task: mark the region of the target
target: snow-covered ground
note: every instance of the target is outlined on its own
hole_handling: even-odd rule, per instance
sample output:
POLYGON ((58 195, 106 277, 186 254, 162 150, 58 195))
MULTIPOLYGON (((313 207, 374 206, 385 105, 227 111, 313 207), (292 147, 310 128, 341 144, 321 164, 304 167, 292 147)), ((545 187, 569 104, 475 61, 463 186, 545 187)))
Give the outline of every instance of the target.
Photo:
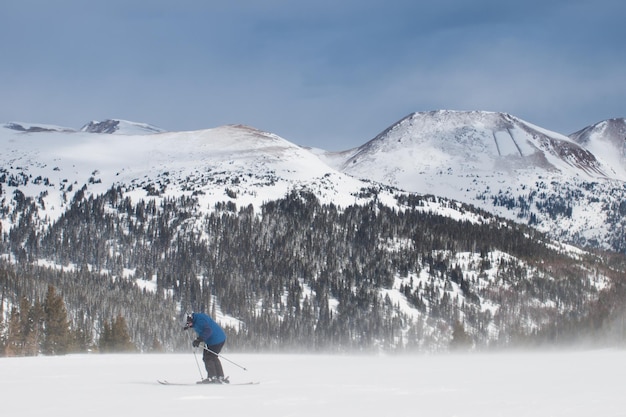
POLYGON ((568 352, 394 356, 346 356, 230 354, 228 358, 247 367, 247 372, 224 361, 224 367, 233 382, 260 380, 260 385, 228 386, 203 385, 173 386, 158 385, 157 379, 192 383, 200 377, 194 354, 72 355, 62 357, 0 358, 0 409, 3 416, 200 416, 360 416, 536 416, 626 416, 625 382, 626 368, 626 351, 610 350, 568 352))

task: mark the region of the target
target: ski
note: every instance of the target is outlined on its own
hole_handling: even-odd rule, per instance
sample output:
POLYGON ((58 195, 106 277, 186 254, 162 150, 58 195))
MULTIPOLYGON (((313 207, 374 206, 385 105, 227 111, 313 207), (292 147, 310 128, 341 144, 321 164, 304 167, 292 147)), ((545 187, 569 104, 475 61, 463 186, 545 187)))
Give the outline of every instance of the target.
POLYGON ((236 386, 243 385, 256 385, 261 382, 256 381, 244 382, 236 383, 238 382, 233 382, 225 384, 215 383, 202 383, 201 381, 194 383, 188 383, 172 382, 165 380, 157 380, 158 383, 162 385, 183 386, 206 385, 210 385, 227 386, 232 385, 236 386))
POLYGON ((191 385, 193 384, 184 383, 168 382, 170 381, 164 380, 157 380, 158 383, 162 385, 191 385))

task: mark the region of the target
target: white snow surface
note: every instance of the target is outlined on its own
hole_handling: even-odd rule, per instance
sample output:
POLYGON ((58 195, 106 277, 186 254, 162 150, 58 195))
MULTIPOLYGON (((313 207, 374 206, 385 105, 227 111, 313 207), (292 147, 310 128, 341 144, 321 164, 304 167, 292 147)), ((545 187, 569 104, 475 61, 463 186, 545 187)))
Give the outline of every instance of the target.
MULTIPOLYGON (((224 126, 219 128, 190 132, 176 132, 147 135, 101 134, 78 132, 23 132, 0 128, 0 143, 3 148, 0 159, 9 176, 30 177, 28 184, 19 187, 26 196, 40 196, 42 215, 54 221, 66 210, 67 201, 85 184, 89 184, 86 194, 102 194, 115 184, 121 184, 135 201, 147 197, 143 185, 156 181, 168 185, 162 196, 169 197, 200 191, 201 207, 211 207, 217 201, 226 201, 225 187, 237 192, 236 202, 240 208, 252 203, 257 206, 266 201, 284 197, 292 187, 317 181, 323 185, 326 174, 341 178, 347 187, 358 188, 358 181, 337 172, 321 163, 316 156, 277 136, 243 126, 224 126), (223 178, 223 183, 216 186, 206 186, 208 176, 223 178), (241 183, 231 183, 235 177, 241 177, 241 183)), ((329 197, 334 200, 344 192, 331 192, 329 197)), ((13 187, 6 187, 7 195, 13 195, 13 187)), ((9 224, 3 224, 3 230, 9 230, 9 224)))
POLYGON ((229 359, 244 365, 248 370, 244 371, 223 360, 225 370, 233 382, 260 381, 259 385, 195 385, 200 373, 193 354, 89 354, 52 357, 0 358, 0 407, 4 416, 28 416, 103 417, 142 415, 153 416, 241 416, 268 417, 297 416, 301 417, 338 416, 459 416, 472 417, 507 416, 559 417, 622 416, 626 414, 626 398, 623 394, 623 376, 626 372, 626 352, 619 350, 597 350, 541 353, 457 354, 403 356, 226 354, 229 359), (191 383, 187 386, 164 386, 157 383, 157 379, 191 383))

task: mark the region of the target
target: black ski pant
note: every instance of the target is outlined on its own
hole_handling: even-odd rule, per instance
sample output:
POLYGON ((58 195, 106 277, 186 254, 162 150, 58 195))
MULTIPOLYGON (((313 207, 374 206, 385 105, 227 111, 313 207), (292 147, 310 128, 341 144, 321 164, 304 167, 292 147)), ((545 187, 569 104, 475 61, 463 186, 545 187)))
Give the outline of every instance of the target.
POLYGON ((224 375, 223 368, 218 356, 224 344, 224 342, 218 344, 209 346, 206 347, 203 352, 203 361, 209 378, 216 377, 223 377, 224 375))

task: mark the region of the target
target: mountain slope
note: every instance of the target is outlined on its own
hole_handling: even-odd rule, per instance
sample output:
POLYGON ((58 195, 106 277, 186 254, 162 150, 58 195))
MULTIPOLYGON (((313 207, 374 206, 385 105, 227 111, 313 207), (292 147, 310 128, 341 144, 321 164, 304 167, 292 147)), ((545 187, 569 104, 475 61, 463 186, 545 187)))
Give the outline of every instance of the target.
POLYGON ((596 157, 591 148, 587 149, 566 136, 545 130, 507 114, 486 112, 438 111, 412 114, 395 124, 361 147, 340 153, 322 154, 321 158, 341 171, 359 178, 364 178, 413 192, 438 195, 472 204, 505 217, 528 224, 550 233, 553 237, 578 244, 589 244, 626 251, 623 235, 614 233, 622 224, 619 205, 615 206, 614 197, 624 196, 623 182, 626 178, 626 170, 614 161, 596 157))
MULTIPOLYGON (((509 222, 461 202, 407 192, 338 171, 307 150, 273 134, 240 125, 197 131, 130 134, 104 126, 94 132, 11 124, 0 129, 0 228, 0 273, 4 318, 41 298, 50 282, 66 297, 73 329, 91 329, 84 337, 84 347, 90 346, 103 323, 123 312, 135 342, 143 351, 160 344, 168 349, 182 348, 178 318, 190 309, 210 311, 227 322, 231 346, 265 349, 445 349, 450 346, 506 346, 514 336, 548 341, 554 328, 576 332, 610 316, 611 310, 595 308, 603 305, 621 269, 607 260, 555 242, 530 227, 509 222), (23 304, 21 294, 32 297, 23 304)), ((485 200, 539 220, 539 213, 562 225, 576 218, 580 209, 602 207, 613 193, 599 194, 599 187, 609 183, 610 167, 567 138, 546 133, 505 115, 436 113, 440 126, 451 125, 458 136, 441 135, 441 146, 428 137, 414 137, 407 125, 429 126, 428 119, 398 125, 357 151, 333 155, 343 168, 367 162, 373 175, 381 167, 407 170, 413 166, 399 159, 403 153, 427 151, 431 166, 423 166, 431 181, 447 180, 452 189, 460 185, 485 200), (586 206, 572 206, 571 199, 588 198, 586 206), (497 169, 485 164, 513 160, 497 169), (579 178, 576 187, 561 178, 579 178), (526 199, 512 197, 521 189, 526 199), (478 116, 479 124, 466 127, 478 116)), ((597 222, 602 245, 611 237, 605 218, 597 222)), ((620 305, 620 294, 609 305, 620 305)))
MULTIPOLYGON (((375 176, 377 180, 413 191, 436 194, 435 189, 419 189, 425 183, 419 179, 438 178, 443 173, 454 176, 468 174, 490 175, 505 174, 514 179, 520 171, 534 171, 541 174, 551 174, 558 173, 570 176, 583 176, 589 179, 600 179, 618 176, 613 168, 599 160, 592 154, 565 136, 544 130, 507 114, 482 112, 467 112, 437 111, 425 113, 415 113, 401 120, 362 146, 342 153, 343 159, 331 155, 328 161, 344 172, 363 178, 375 176)), ((446 182, 439 179, 432 182, 437 186, 446 182)), ((448 184, 453 185, 458 181, 452 180, 448 184)))
MULTIPOLYGON (((65 212, 76 191, 88 195, 101 195, 114 186, 122 187, 126 195, 137 201, 143 198, 159 196, 164 197, 195 196, 207 212, 218 202, 230 201, 242 208, 250 204, 258 208, 265 202, 284 197, 294 190, 304 189, 314 193, 323 202, 347 205, 363 199, 359 195, 363 188, 379 187, 339 172, 325 164, 311 152, 275 135, 244 126, 227 126, 192 132, 167 132, 156 134, 111 134, 48 128, 18 128, 11 124, 0 128, 0 145, 4 151, 0 156, 0 190, 5 197, 1 202, 0 208, 6 213, 12 211, 19 203, 15 193, 35 199, 39 218, 47 223, 57 219, 65 212)), ((7 230, 18 220, 2 215, 2 230, 7 230)), ((392 201, 393 191, 383 191, 379 199, 392 201)))
POLYGON ((121 134, 126 135, 135 135, 161 133, 165 130, 145 123, 138 123, 124 120, 114 119, 109 119, 101 122, 97 121, 92 121, 83 126, 80 130, 84 132, 95 133, 121 134))
POLYGON ((602 121, 569 135, 571 139, 597 156, 605 160, 609 163, 620 173, 622 178, 626 175, 626 119, 621 118, 602 121))

